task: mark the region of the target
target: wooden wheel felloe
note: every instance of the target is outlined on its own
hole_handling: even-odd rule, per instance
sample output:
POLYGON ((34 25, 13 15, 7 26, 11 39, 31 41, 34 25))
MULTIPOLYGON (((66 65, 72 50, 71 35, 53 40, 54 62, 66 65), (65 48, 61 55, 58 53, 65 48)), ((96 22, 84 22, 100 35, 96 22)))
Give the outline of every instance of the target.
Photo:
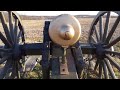
POLYGON ((119 47, 120 45, 119 40, 120 42, 120 37, 119 33, 120 33, 119 27, 120 17, 120 12, 116 11, 112 12, 108 11, 102 11, 98 13, 98 14, 95 18, 90 28, 90 30, 88 42, 89 43, 95 46, 96 48, 96 53, 95 55, 90 55, 93 59, 90 61, 92 61, 96 64, 92 67, 94 67, 94 71, 98 73, 98 75, 97 77, 101 79, 101 78, 110 79, 110 78, 115 79, 120 78, 120 52, 119 54, 120 50, 119 47), (117 16, 112 16, 111 13, 116 15, 117 16), (92 57, 94 56, 94 58, 92 57))
POLYGON ((0 12, 0 18, 1 24, 3 28, 3 32, 1 29, 0 34, 0 57, 1 55, 0 64, 1 67, 0 72, 0 79, 9 78, 20 78, 20 74, 22 70, 22 65, 25 57, 21 55, 23 54, 20 53, 25 53, 20 51, 20 45, 21 45, 25 44, 24 31, 24 27, 23 29, 22 23, 19 17, 16 12, 8 11, 4 12, 0 12))

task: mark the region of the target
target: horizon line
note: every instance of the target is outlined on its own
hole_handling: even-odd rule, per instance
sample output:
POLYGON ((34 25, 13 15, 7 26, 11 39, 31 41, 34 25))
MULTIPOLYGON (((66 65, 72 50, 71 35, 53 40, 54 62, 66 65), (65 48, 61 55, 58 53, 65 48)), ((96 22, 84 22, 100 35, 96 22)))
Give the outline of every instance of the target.
POLYGON ((100 11, 17 11, 17 13, 21 15, 34 16, 57 16, 63 14, 77 15, 95 15, 100 11))

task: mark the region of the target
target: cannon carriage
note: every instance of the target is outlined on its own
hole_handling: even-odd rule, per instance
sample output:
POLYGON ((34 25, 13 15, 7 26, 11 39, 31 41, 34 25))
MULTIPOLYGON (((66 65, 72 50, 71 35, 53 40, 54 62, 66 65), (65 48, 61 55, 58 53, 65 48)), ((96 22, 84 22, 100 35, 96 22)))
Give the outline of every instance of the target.
MULTIPOLYGON (((119 55, 120 57, 119 49, 117 52, 116 48, 118 48, 120 44, 119 45, 120 37, 118 31, 120 31, 118 28, 120 19, 120 13, 119 11, 102 11, 97 14, 92 23, 89 32, 88 40, 87 43, 83 43, 80 41, 82 28, 80 22, 74 16, 66 14, 61 15, 57 17, 51 21, 45 21, 45 23, 43 33, 43 43, 26 43, 24 33, 25 31, 19 16, 16 12, 11 11, 7 11, 8 15, 8 22, 7 24, 6 19, 2 11, 0 13, 0 17, 2 28, 3 26, 3 31, 0 31, 0 43, 1 41, 0 50, 0 64, 3 68, 0 68, 0 78, 3 79, 19 79, 24 78, 26 71, 25 69, 28 61, 26 60, 26 56, 31 55, 38 55, 43 57, 39 63, 42 67, 42 73, 43 79, 88 79, 90 75, 95 75, 96 78, 101 79, 115 79, 119 78, 120 68, 119 55), (113 12, 116 14, 115 18, 112 24, 113 24, 112 27, 110 22, 112 17, 111 14, 113 12), (118 37, 114 36, 115 31, 118 35, 118 37), (118 70, 118 73, 116 73, 116 70, 118 70)), ((37 64, 35 62, 33 66, 37 64)))

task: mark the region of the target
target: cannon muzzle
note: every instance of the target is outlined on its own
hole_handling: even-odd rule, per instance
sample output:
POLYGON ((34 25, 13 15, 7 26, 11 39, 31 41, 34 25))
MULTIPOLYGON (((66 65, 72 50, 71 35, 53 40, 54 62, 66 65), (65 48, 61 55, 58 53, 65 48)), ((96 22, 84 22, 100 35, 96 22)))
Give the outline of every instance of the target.
POLYGON ((68 14, 65 14, 61 15, 57 17, 50 23, 49 30, 49 35, 52 41, 57 44, 63 47, 67 47, 71 46, 76 43, 79 39, 81 35, 81 27, 80 22, 73 16, 68 14))
POLYGON ((59 34, 61 38, 65 40, 69 40, 73 38, 75 33, 73 27, 70 25, 65 25, 61 26, 61 27, 59 31, 59 34))

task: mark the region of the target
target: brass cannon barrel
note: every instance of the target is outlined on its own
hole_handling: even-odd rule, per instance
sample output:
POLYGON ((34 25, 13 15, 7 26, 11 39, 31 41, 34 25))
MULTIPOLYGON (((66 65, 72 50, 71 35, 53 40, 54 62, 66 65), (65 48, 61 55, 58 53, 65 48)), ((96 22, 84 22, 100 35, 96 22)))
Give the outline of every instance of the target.
POLYGON ((81 26, 79 21, 74 16, 67 14, 64 14, 60 15, 53 20, 50 24, 49 29, 49 35, 52 41, 57 44, 63 47, 66 47, 71 46, 76 43, 79 39, 81 35, 81 26))

